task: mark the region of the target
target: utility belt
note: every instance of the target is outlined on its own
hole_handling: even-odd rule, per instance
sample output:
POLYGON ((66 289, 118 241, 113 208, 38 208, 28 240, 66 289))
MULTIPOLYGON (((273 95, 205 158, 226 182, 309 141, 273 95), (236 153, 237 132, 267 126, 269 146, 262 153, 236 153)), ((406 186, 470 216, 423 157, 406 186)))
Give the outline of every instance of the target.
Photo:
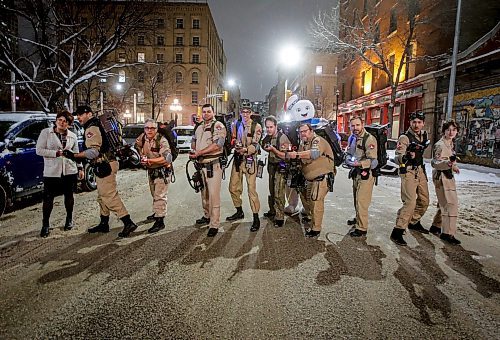
POLYGON ((214 165, 218 163, 220 163, 220 159, 214 159, 214 160, 207 163, 198 163, 199 165, 199 169, 205 168, 207 173, 207 178, 211 178, 213 177, 214 165))
POLYGON ((154 181, 156 179, 160 178, 164 179, 165 183, 167 183, 170 176, 172 172, 170 168, 162 167, 158 167, 160 168, 149 168, 147 169, 148 175, 149 178, 154 181))
MULTIPOLYGON (((256 158, 252 155, 241 155, 236 153, 234 156, 234 162, 236 169, 237 172, 241 171, 240 170, 241 165, 244 163, 245 168, 248 170, 253 168, 256 161, 256 158)), ((252 175, 255 171, 255 169, 252 173, 252 175)))
POLYGON ((359 175, 362 181, 363 180, 368 180, 370 176, 371 169, 370 168, 366 168, 354 167, 349 171, 348 178, 351 179, 351 178, 354 179, 359 175))
POLYGON ((305 180, 305 186, 302 190, 306 189, 305 196, 312 201, 316 201, 319 199, 320 187, 320 183, 327 179, 328 192, 333 192, 333 188, 334 182, 335 177, 333 172, 321 175, 311 180, 305 180))

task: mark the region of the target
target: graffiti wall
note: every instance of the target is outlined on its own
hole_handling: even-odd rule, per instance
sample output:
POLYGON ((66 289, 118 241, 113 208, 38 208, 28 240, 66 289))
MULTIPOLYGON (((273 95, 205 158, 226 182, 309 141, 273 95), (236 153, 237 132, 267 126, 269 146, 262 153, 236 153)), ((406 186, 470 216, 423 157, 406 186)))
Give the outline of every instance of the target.
POLYGON ((454 119, 461 125, 461 130, 457 138, 457 153, 467 156, 471 162, 488 165, 496 166, 500 166, 500 87, 472 92, 457 95, 454 99, 455 106, 454 119))

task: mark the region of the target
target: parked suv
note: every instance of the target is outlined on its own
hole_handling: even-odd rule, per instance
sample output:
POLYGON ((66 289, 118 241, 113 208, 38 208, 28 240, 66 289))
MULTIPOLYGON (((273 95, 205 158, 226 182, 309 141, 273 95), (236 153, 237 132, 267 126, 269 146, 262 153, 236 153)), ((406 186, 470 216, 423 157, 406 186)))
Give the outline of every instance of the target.
POLYGON ((194 127, 189 125, 185 126, 178 126, 173 129, 177 137, 177 147, 179 151, 179 152, 184 151, 188 151, 191 149, 191 145, 192 137, 194 134, 194 127))
MULTIPOLYGON (((43 189, 43 157, 36 155, 36 142, 42 130, 52 125, 55 120, 55 115, 38 112, 0 112, 0 216, 2 215, 6 207, 11 206, 15 201, 34 194, 40 193, 43 189)), ((96 189, 95 178, 91 167, 84 165, 85 173, 85 178, 81 185, 87 190, 92 190, 96 189)), ((78 137, 80 148, 82 147, 83 141, 83 130, 77 122, 74 127, 74 131, 78 137)))

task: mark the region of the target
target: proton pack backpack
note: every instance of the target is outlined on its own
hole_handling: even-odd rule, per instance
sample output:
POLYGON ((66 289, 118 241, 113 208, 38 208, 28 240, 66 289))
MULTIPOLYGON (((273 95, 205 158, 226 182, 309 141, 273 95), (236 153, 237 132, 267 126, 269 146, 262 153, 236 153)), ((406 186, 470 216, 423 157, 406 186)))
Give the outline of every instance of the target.
MULTIPOLYGON (((160 141, 162 137, 165 137, 169 145, 170 150, 172 157, 172 163, 178 157, 179 151, 177 147, 177 137, 174 132, 168 124, 164 127, 158 126, 158 133, 155 139, 155 147, 160 150, 160 141)), ((141 139, 141 145, 138 146, 142 148, 144 144, 146 136, 144 132, 140 135, 141 139)))
MULTIPOLYGON (((374 136, 377 141, 377 156, 378 164, 376 168, 372 170, 372 176, 376 177, 380 176, 380 169, 387 164, 387 152, 386 148, 387 140, 387 135, 390 124, 381 125, 375 124, 367 125, 364 127, 367 132, 373 136, 374 136)), ((369 135, 365 134, 363 138, 363 147, 366 148, 366 141, 369 135)))
POLYGON ((315 133, 325 139, 329 144, 331 148, 333 153, 334 159, 333 159, 335 166, 339 166, 343 163, 345 158, 345 154, 341 147, 340 142, 339 144, 340 137, 337 133, 336 129, 333 125, 333 123, 329 123, 315 129, 315 133))

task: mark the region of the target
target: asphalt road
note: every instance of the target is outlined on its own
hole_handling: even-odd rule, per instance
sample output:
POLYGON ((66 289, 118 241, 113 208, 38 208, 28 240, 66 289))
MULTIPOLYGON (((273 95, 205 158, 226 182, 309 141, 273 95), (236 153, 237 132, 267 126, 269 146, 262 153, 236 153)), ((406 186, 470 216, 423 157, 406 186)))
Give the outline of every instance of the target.
MULTIPOLYGON (((339 338, 500 339, 500 261, 498 220, 500 187, 480 183, 462 184, 458 192, 462 203, 458 238, 463 241, 462 246, 447 246, 434 236, 409 233, 405 236, 410 246, 399 248, 388 239, 400 204, 398 193, 399 179, 383 177, 374 192, 374 201, 370 209, 370 229, 367 238, 353 239, 347 235, 349 228, 344 222, 353 215, 351 185, 343 169, 339 172, 334 191, 327 196, 324 229, 319 239, 303 238, 303 226, 297 218, 289 218, 283 228, 274 228, 262 217, 262 228, 256 233, 249 232, 251 217, 248 199, 244 199, 245 220, 235 223, 223 223, 223 232, 212 239, 206 237, 207 228, 194 226, 194 220, 202 216, 200 198, 187 184, 183 166, 187 158, 183 154, 176 163, 177 181, 170 186, 167 229, 153 235, 146 234, 151 201, 144 171, 121 170, 118 181, 121 194, 133 218, 141 224, 132 238, 117 239, 122 224, 113 217, 111 233, 101 235, 87 234, 85 230, 98 222, 97 193, 80 193, 76 197, 75 218, 77 228, 69 232, 62 231, 64 217, 62 200, 58 197, 52 220, 53 229, 50 238, 40 239, 41 204, 37 203, 3 216, 0 221, 0 339, 62 338, 98 339, 119 338, 229 338, 238 339, 301 338, 328 339, 339 338)), ((234 212, 224 180, 222 201, 222 219, 234 212)), ((267 210, 266 180, 258 180, 262 206, 261 214, 267 210)), ((428 227, 436 208, 432 205, 422 222, 428 227)))

